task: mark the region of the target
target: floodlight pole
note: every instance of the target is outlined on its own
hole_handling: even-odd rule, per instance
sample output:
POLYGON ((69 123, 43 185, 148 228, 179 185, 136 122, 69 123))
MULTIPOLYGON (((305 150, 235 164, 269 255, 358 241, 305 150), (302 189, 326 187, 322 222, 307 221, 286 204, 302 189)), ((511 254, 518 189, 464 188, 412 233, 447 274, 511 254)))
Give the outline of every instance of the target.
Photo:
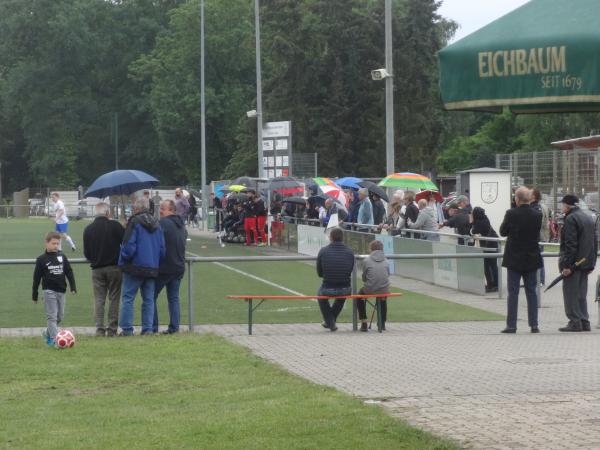
POLYGON ((205 0, 200 0, 200 41, 201 65, 200 69, 201 85, 201 174, 202 196, 202 218, 204 232, 208 230, 208 193, 206 173, 206 152, 205 123, 206 119, 205 108, 205 27, 205 17, 204 12, 205 0))
POLYGON ((385 78, 386 88, 386 176, 395 172, 394 137, 394 94, 393 71, 393 56, 392 33, 392 0, 385 0, 385 59, 386 71, 391 75, 385 78))
POLYGON ((257 106, 256 110, 257 128, 257 148, 258 170, 258 178, 264 178, 264 168, 262 162, 262 131, 263 127, 262 106, 262 96, 261 73, 261 62, 260 39, 260 4, 259 0, 255 0, 255 37, 256 41, 255 45, 256 49, 256 72, 257 106))

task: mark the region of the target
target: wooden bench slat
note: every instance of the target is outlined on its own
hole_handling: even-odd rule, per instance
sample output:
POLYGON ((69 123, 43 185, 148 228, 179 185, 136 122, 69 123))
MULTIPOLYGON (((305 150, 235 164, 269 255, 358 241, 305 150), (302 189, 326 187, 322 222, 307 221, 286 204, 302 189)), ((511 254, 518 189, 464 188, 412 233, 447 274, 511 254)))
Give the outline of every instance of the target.
POLYGON ((337 299, 341 298, 352 299, 371 298, 376 297, 380 298, 389 297, 398 297, 402 296, 402 293, 388 293, 386 294, 357 294, 342 296, 278 296, 276 295, 272 296, 250 295, 228 295, 227 298, 231 299, 248 300, 246 299, 282 300, 298 300, 321 299, 337 299))

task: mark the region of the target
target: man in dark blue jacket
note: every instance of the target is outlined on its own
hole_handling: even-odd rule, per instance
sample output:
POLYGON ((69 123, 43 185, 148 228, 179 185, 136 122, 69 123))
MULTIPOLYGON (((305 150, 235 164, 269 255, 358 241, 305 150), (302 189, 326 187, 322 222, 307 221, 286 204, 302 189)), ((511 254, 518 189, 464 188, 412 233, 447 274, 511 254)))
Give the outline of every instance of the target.
POLYGON ((160 261, 165 255, 165 244, 163 232, 158 221, 148 212, 149 204, 147 199, 141 197, 135 201, 133 209, 134 214, 127 224, 119 257, 119 265, 123 273, 121 308, 119 322, 123 336, 133 335, 133 306, 136 294, 139 288, 142 298, 142 334, 152 334, 154 310, 155 279, 158 275, 160 261))
MULTIPOLYGON (((323 278, 322 284, 318 292, 318 296, 343 296, 351 294, 351 276, 354 266, 355 261, 353 252, 350 248, 343 244, 343 231, 339 228, 333 228, 330 232, 330 244, 320 250, 317 259, 317 273, 319 277, 323 278)), ((337 331, 336 321, 339 314, 343 308, 345 302, 345 298, 335 299, 332 307, 327 299, 319 299, 318 301, 324 322, 321 324, 332 331, 337 331)))
POLYGON ((155 283, 153 331, 157 334, 159 326, 157 306, 157 299, 162 289, 166 287, 169 315, 170 319, 168 328, 162 334, 171 334, 179 332, 180 316, 180 299, 179 294, 180 284, 185 271, 185 248, 188 234, 183 220, 176 212, 175 201, 167 200, 160 203, 160 225, 164 233, 166 252, 165 258, 160 262, 159 273, 155 283))
POLYGON ((562 283, 565 312, 569 320, 565 327, 559 328, 560 332, 570 332, 591 331, 591 327, 587 305, 588 275, 595 267, 597 251, 597 245, 595 225, 593 219, 578 207, 579 200, 575 195, 567 194, 561 199, 562 211, 565 215, 564 223, 561 233, 559 261, 559 268, 565 277, 562 283))

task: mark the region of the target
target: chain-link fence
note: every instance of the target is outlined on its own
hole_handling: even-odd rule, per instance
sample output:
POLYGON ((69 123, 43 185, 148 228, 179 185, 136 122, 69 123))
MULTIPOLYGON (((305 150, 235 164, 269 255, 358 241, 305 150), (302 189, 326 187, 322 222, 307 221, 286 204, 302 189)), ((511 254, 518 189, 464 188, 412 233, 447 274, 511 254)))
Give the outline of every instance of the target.
POLYGON ((556 212, 559 207, 559 201, 565 193, 572 193, 577 195, 586 206, 600 211, 600 199, 598 194, 600 190, 599 162, 600 150, 575 149, 566 151, 560 150, 526 153, 496 154, 496 167, 512 171, 513 185, 524 185, 538 188, 542 194, 542 200, 551 210, 556 212))

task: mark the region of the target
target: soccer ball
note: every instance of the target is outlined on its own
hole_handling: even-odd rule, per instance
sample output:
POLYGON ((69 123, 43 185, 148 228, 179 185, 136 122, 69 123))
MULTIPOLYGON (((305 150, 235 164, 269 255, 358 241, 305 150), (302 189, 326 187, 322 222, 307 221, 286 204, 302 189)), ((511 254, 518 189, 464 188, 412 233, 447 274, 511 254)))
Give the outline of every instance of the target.
POLYGON ((55 338, 55 343, 57 348, 61 349, 65 349, 73 347, 75 343, 75 338, 73 334, 70 330, 65 329, 58 332, 55 338))

